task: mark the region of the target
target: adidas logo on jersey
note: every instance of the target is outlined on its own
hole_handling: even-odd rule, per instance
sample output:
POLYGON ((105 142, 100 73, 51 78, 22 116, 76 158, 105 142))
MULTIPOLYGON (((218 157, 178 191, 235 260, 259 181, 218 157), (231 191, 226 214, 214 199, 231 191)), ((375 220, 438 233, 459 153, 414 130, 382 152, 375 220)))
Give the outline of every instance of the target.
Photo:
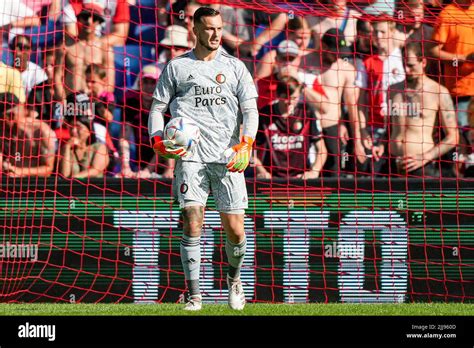
POLYGON ((193 80, 194 78, 192 74, 190 74, 187 79, 187 81, 193 80))

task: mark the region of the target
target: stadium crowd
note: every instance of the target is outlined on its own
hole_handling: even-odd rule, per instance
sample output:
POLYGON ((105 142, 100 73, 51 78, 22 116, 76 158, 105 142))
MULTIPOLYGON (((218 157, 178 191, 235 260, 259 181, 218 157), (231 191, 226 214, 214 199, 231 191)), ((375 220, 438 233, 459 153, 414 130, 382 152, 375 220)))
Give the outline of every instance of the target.
MULTIPOLYGON (((375 12, 377 3, 328 0, 319 3, 287 2, 278 10, 258 11, 248 6, 208 5, 220 10, 224 20, 222 48, 243 60, 254 77, 259 94, 260 124, 252 163, 245 175, 268 179, 273 177, 311 179, 322 177, 474 177, 474 3, 470 0, 441 1, 400 0, 375 12)), ((193 12, 204 4, 200 1, 130 0, 19 0, 0 7, 0 137, 0 172, 14 177, 59 175, 74 178, 113 176, 132 178, 173 178, 174 160, 158 158, 151 147, 147 125, 154 88, 167 62, 192 48, 196 39, 191 31, 193 12)))

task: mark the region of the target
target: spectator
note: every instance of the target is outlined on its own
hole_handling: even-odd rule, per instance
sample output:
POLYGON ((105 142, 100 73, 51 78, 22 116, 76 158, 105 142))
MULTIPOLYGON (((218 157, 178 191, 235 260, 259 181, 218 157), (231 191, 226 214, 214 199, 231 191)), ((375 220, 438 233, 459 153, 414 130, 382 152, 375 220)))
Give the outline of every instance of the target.
POLYGON ((76 25, 79 20, 79 16, 83 10, 93 7, 98 7, 104 9, 104 19, 97 30, 100 37, 104 45, 112 47, 125 45, 128 35, 130 23, 130 10, 128 0, 117 0, 113 1, 107 0, 69 0, 69 4, 65 6, 64 11, 63 22, 65 26, 67 34, 72 37, 78 37, 81 29, 76 25))
POLYGON ((98 178, 103 176, 110 161, 106 145, 98 141, 95 136, 92 123, 89 117, 85 116, 79 116, 77 117, 72 117, 71 124, 68 125, 70 129, 70 137, 66 144, 62 146, 61 152, 60 173, 64 176, 70 178, 98 178))
POLYGON ((114 56, 112 48, 97 37, 95 30, 96 26, 105 21, 104 8, 97 4, 85 3, 81 11, 78 16, 78 23, 79 33, 77 42, 71 45, 67 45, 64 49, 59 49, 56 59, 55 74, 55 98, 60 101, 64 100, 68 94, 78 91, 87 91, 85 75, 85 70, 88 65, 93 64, 103 66, 107 74, 107 91, 113 92, 115 83, 114 56))
POLYGON ((397 24, 394 38, 395 42, 399 44, 401 49, 408 41, 421 42, 423 50, 422 51, 423 57, 430 57, 427 61, 426 74, 433 79, 438 79, 440 75, 439 66, 439 61, 436 59, 432 59, 430 53, 430 45, 433 33, 433 27, 425 22, 425 17, 424 0, 403 0, 397 4, 397 15, 400 20, 397 24))
MULTIPOLYGON (((370 175, 382 173, 387 158, 383 157, 385 146, 381 146, 381 141, 386 141, 387 125, 387 104, 387 93, 389 86, 405 81, 405 75, 402 57, 399 47, 395 45, 393 38, 395 27, 395 23, 392 17, 384 14, 375 19, 372 25, 374 32, 375 44, 377 52, 366 58, 356 81, 357 86, 361 88, 361 94, 359 104, 361 111, 359 114, 360 138, 356 135, 356 139, 361 139, 361 142, 364 147, 368 157, 364 163, 359 165, 359 171, 363 174, 370 175)), ((356 152, 359 158, 360 154, 356 152)))
POLYGON ((242 41, 237 44, 240 54, 246 54, 252 57, 256 57, 266 43, 270 42, 280 34, 284 30, 289 18, 287 14, 282 12, 269 14, 262 11, 246 9, 245 12, 245 18, 246 24, 252 28, 258 29, 263 27, 263 30, 253 30, 253 36, 248 42, 242 41))
POLYGON ((348 7, 346 0, 327 0, 323 2, 324 9, 326 13, 320 16, 308 16, 307 19, 312 32, 313 33, 314 47, 317 51, 321 49, 321 39, 324 33, 325 33, 330 29, 338 29, 343 32, 346 40, 346 45, 352 47, 356 34, 356 28, 357 20, 361 15, 360 13, 348 7))
POLYGON ((406 80, 391 86, 388 113, 391 128, 389 134, 389 154, 390 158, 389 173, 394 174, 411 175, 423 178, 439 175, 434 161, 439 158, 458 145, 458 133, 453 103, 449 92, 446 88, 427 77, 425 73, 426 61, 422 54, 422 44, 418 42, 409 42, 404 49, 403 55, 406 74, 406 80), (445 135, 438 144, 433 137, 434 126, 439 123, 445 135), (438 122, 438 112, 441 116, 438 122))
MULTIPOLYGON (((156 170, 158 159, 154 151, 150 145, 150 141, 147 127, 149 114, 153 98, 153 93, 162 70, 155 65, 148 65, 143 68, 137 81, 134 87, 136 93, 130 93, 125 103, 124 113, 125 117, 125 122, 124 135, 120 142, 121 146, 122 160, 122 171, 120 176, 136 178, 150 178, 156 170), (136 162, 131 160, 130 147, 135 145, 137 155, 136 162), (138 172, 133 171, 137 168, 138 172)), ((165 160, 166 165, 162 176, 166 178, 173 178, 173 173, 174 161, 170 160, 165 160)))
POLYGON ((107 83, 107 75, 106 70, 96 65, 89 65, 86 69, 86 80, 88 95, 92 101, 93 109, 93 113, 95 117, 95 122, 100 123, 108 129, 109 123, 113 121, 113 116, 115 100, 113 93, 106 91, 107 83))
POLYGON ((170 60, 176 57, 181 55, 190 49, 191 45, 189 41, 189 37, 188 30, 182 26, 176 25, 172 25, 166 28, 166 29, 164 38, 160 41, 160 45, 162 45, 163 50, 158 59, 160 63, 166 63, 170 60))
POLYGON ((85 116, 91 120, 94 134, 96 139, 101 143, 105 144, 107 148, 114 157, 115 160, 119 156, 108 131, 105 125, 96 118, 95 109, 96 107, 94 102, 90 96, 80 92, 71 94, 67 98, 65 104, 63 104, 61 108, 62 115, 62 119, 59 123, 61 124, 61 128, 56 130, 58 137, 61 141, 65 141, 69 139, 70 135, 70 128, 64 121, 70 119, 73 117, 80 117, 85 116))
MULTIPOLYGON (((184 22, 187 30, 189 34, 188 39, 189 42, 191 47, 195 47, 196 37, 193 32, 193 17, 194 13, 198 8, 202 6, 198 1, 189 1, 186 5, 184 11, 184 22)), ((217 8, 219 6, 215 5, 211 5, 211 7, 213 7, 217 8)))
POLYGON ((432 38, 433 28, 429 25, 423 22, 424 20, 424 0, 404 0, 397 3, 397 14, 399 21, 396 26, 394 41, 402 48, 407 41, 421 42, 423 45, 423 55, 426 56, 428 52, 427 49, 427 45, 432 38), (424 50, 426 45, 426 51, 424 50))
MULTIPOLYGON (((230 54, 240 58, 247 65, 249 65, 248 55, 239 52, 239 46, 245 42, 249 42, 252 34, 252 28, 246 25, 245 20, 245 10, 242 8, 238 8, 224 5, 220 5, 217 9, 219 10, 223 19, 224 25, 222 39, 222 44, 225 50, 230 53, 230 54)), ((253 63, 252 68, 253 70, 253 63)))
POLYGON ((61 147, 64 143, 68 141, 71 135, 70 132, 71 128, 67 121, 74 117, 87 117, 91 120, 94 133, 96 139, 107 146, 107 147, 112 153, 116 151, 111 138, 105 126, 95 120, 95 115, 93 111, 93 104, 90 97, 84 93, 79 92, 77 93, 73 93, 68 96, 64 103, 56 103, 57 110, 55 110, 55 114, 59 115, 57 125, 58 126, 55 130, 61 147))
POLYGON ((259 127, 260 129, 256 141, 257 154, 254 158, 256 167, 257 177, 267 179, 277 177, 311 179, 318 178, 327 156, 324 143, 321 139, 321 130, 315 113, 310 105, 300 102, 300 93, 305 87, 292 77, 286 77, 279 81, 277 91, 278 101, 263 108, 260 112, 261 117, 259 127), (309 163, 310 147, 316 145, 316 159, 313 163, 309 163))
POLYGON ((54 93, 54 69, 55 51, 52 49, 45 49, 43 56, 44 70, 48 79, 33 87, 28 96, 27 108, 33 113, 33 115, 43 121, 47 122, 52 129, 57 129, 59 125, 57 123, 61 118, 60 105, 55 103, 53 99, 54 93))
POLYGON ((282 76, 278 73, 283 72, 285 67, 291 67, 294 69, 298 69, 299 54, 300 54, 299 48, 296 43, 290 40, 284 40, 279 45, 276 50, 269 52, 266 56, 273 54, 275 55, 274 62, 271 67, 270 75, 266 77, 266 73, 262 73, 262 71, 267 69, 267 67, 262 66, 260 62, 257 69, 257 76, 259 76, 258 70, 260 73, 260 78, 255 78, 259 95, 258 100, 258 108, 260 109, 272 103, 277 98, 276 91, 278 83, 282 76))
MULTIPOLYGON (((369 57, 376 54, 376 48, 373 41, 373 27, 370 21, 361 18, 357 22, 357 31, 354 54, 352 62, 355 67, 357 72, 355 84, 361 88, 363 84, 361 80, 365 75, 365 70, 364 61, 369 57)), ((366 149, 362 143, 359 118, 356 118, 351 124, 352 136, 352 140, 351 142, 353 155, 355 156, 355 160, 356 166, 364 163, 367 159, 366 149)), ((362 108, 359 108, 358 113, 362 112, 362 108)))
MULTIPOLYGON (((224 8, 223 19, 224 23, 223 40, 224 45, 230 47, 233 52, 240 58, 256 57, 265 43, 269 42, 284 30, 289 18, 286 13, 275 13, 271 14, 260 11, 248 9, 236 9, 227 7, 224 8), (257 30, 260 28, 265 28, 262 30, 257 30)), ((194 43, 195 39, 192 29, 193 16, 196 9, 204 4, 219 10, 219 4, 208 4, 204 1, 190 1, 185 5, 184 16, 184 24, 187 28, 190 34, 191 42, 194 43)), ((247 59, 243 59, 248 67, 253 71, 253 67, 247 59)), ((174 11, 175 12, 181 13, 178 5, 174 11)), ((178 0, 176 4, 181 3, 178 0)))
POLYGON ((454 100, 457 112, 457 118, 458 124, 462 127, 468 124, 467 110, 471 97, 474 96, 474 37, 473 33, 474 21, 474 3, 470 0, 458 0, 444 8, 440 14, 434 30, 431 52, 434 58, 442 60, 444 69, 445 84, 452 96, 454 100))
POLYGON ((347 108, 350 124, 356 124, 358 117, 358 109, 357 102, 359 95, 359 90, 355 84, 356 72, 354 66, 347 60, 343 58, 350 54, 351 50, 346 44, 344 33, 339 29, 333 28, 327 31, 322 37, 321 42, 322 54, 315 52, 306 60, 312 64, 308 67, 316 76, 313 86, 313 90, 316 84, 322 86, 322 91, 330 102, 326 102, 326 111, 321 114, 321 123, 323 131, 323 136, 328 153, 328 157, 324 167, 323 176, 339 176, 342 165, 345 165, 345 158, 342 153, 349 139, 349 132, 343 120, 343 105, 347 108))
POLYGON ((10 176, 17 177, 26 177, 30 176, 49 177, 53 171, 55 156, 56 136, 50 127, 44 122, 27 116, 24 105, 13 93, 0 93, 0 117, 1 121, 0 134, 0 168, 10 176))
POLYGON ((14 67, 20 71, 23 85, 26 91, 26 95, 28 95, 34 86, 42 83, 48 79, 48 77, 43 69, 36 64, 30 61, 31 50, 32 50, 30 37, 25 35, 17 35, 10 41, 10 49, 13 53, 14 61, 14 67))
MULTIPOLYGON (((290 58, 294 58, 291 64, 305 68, 305 61, 301 58, 308 53, 307 49, 311 38, 311 35, 307 21, 301 17, 296 17, 288 21, 288 41, 284 41, 277 47, 281 50, 285 49, 280 45, 284 42, 291 42, 296 44, 298 51, 296 55, 292 52, 290 58)), ((258 63, 255 78, 257 80, 270 76, 274 71, 275 67, 279 62, 284 64, 288 57, 283 57, 284 61, 277 61, 278 55, 278 49, 267 52, 258 63)))
POLYGON ((469 105, 468 110, 469 130, 467 133, 467 149, 465 150, 466 154, 464 162, 464 177, 474 177, 474 98, 472 98, 469 105))
MULTIPOLYGON (((13 68, 8 66, 0 59, 0 93, 8 92, 13 94, 22 102, 26 101, 25 91, 22 85, 21 75, 19 71, 13 68)), ((4 29, 0 25, 0 56, 2 53, 3 39, 4 29)))
POLYGON ((282 77, 290 75, 294 78, 311 87, 305 88, 302 97, 306 98, 308 102, 313 103, 313 107, 320 112, 326 112, 329 100, 326 96, 322 88, 316 79, 316 76, 298 68, 299 64, 298 58, 301 51, 296 43, 288 40, 283 40, 276 49, 275 63, 273 67, 273 74, 267 77, 257 80, 257 85, 259 92, 258 105, 259 109, 273 102, 276 98, 275 94, 278 82, 282 77))

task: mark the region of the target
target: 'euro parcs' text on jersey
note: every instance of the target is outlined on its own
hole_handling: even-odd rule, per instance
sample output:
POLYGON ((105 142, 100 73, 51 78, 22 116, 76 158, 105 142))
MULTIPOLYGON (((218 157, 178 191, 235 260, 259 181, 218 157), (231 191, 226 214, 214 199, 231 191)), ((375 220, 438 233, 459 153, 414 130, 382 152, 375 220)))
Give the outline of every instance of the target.
POLYGON ((153 95, 155 99, 167 104, 172 117, 184 117, 192 119, 198 124, 201 134, 200 142, 193 154, 182 160, 206 163, 227 163, 228 159, 223 156, 224 151, 230 147, 240 142, 240 126, 242 122, 242 116, 239 105, 242 102, 258 96, 253 79, 243 62, 227 53, 221 47, 212 61, 197 60, 193 50, 173 59, 167 64, 160 77, 153 95))

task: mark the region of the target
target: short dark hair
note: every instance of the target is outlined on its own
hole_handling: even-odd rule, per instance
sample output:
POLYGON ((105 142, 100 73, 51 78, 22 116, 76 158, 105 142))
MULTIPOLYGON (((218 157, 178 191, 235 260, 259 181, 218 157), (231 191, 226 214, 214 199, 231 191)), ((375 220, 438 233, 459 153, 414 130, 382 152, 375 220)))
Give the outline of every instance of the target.
POLYGON ((204 17, 214 17, 220 15, 219 11, 212 8, 210 7, 204 6, 199 8, 194 12, 193 17, 193 24, 196 25, 197 23, 201 23, 201 18, 204 17))
POLYGON ((368 25, 370 26, 371 24, 369 20, 362 18, 358 20, 357 21, 356 26, 356 30, 357 34, 364 33, 368 33, 367 27, 368 25))
POLYGON ((0 93, 0 117, 3 117, 4 113, 8 110, 13 108, 20 104, 19 98, 14 94, 9 92, 5 93, 0 93))
POLYGON ((301 83, 293 77, 291 76, 285 76, 280 79, 279 80, 277 84, 277 96, 281 98, 282 96, 286 98, 290 97, 292 95, 297 91, 301 89, 301 83))
POLYGON ((22 34, 18 34, 10 41, 9 45, 9 49, 12 51, 14 51, 16 48, 17 43, 19 39, 25 39, 31 47, 31 38, 27 35, 22 34))
POLYGON ((418 41, 408 41, 402 49, 402 57, 405 62, 408 52, 408 51, 412 51, 417 56, 418 60, 418 61, 422 61, 425 56, 424 52, 423 51, 423 45, 418 41))
POLYGON ((88 74, 92 74, 97 75, 102 79, 103 79, 107 76, 106 71, 104 68, 96 64, 89 64, 86 69, 85 73, 88 74))

